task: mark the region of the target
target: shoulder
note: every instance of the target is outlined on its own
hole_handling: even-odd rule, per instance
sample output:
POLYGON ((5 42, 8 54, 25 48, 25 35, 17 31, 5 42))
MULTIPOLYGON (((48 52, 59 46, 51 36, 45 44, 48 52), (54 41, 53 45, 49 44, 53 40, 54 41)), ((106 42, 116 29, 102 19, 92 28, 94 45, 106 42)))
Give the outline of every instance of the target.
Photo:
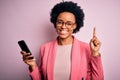
POLYGON ((80 51, 80 53, 86 55, 87 59, 90 59, 91 52, 90 45, 86 42, 81 41, 77 39, 75 41, 75 45, 73 46, 77 46, 76 49, 77 47, 80 51))
POLYGON ((40 49, 42 49, 43 51, 43 49, 52 47, 53 45, 57 43, 57 39, 56 39, 54 40, 53 40, 41 45, 40 49))
MULTIPOLYGON (((57 40, 52 40, 54 41, 50 41, 46 43, 41 45, 40 48, 40 53, 41 57, 45 55, 43 54, 47 53, 52 49, 53 49, 54 46, 57 42, 57 40)), ((46 55, 47 55, 48 54, 46 54, 46 55)))
POLYGON ((79 40, 77 38, 73 39, 75 40, 75 44, 79 44, 81 46, 79 47, 85 48, 89 48, 89 44, 86 42, 79 40))
POLYGON ((91 54, 91 52, 90 45, 86 42, 81 41, 75 38, 74 39, 74 44, 73 44, 75 48, 78 48, 82 53, 91 54))
POLYGON ((89 44, 85 42, 81 41, 79 41, 80 45, 80 47, 82 47, 88 49, 90 48, 89 44))

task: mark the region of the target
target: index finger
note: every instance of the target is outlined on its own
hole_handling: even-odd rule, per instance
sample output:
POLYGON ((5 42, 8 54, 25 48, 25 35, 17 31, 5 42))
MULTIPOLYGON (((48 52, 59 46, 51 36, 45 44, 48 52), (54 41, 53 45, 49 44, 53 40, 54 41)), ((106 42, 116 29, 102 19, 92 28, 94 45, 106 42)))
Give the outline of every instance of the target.
POLYGON ((93 32, 93 37, 96 36, 96 27, 94 27, 93 32))
POLYGON ((24 52, 26 51, 21 51, 21 54, 25 56, 25 55, 29 55, 31 54, 24 52))

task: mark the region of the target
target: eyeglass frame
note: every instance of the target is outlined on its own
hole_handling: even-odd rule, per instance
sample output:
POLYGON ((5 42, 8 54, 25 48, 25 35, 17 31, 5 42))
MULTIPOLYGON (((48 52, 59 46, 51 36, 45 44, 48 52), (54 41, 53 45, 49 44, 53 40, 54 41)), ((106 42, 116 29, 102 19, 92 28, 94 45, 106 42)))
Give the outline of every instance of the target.
POLYGON ((56 22, 56 26, 61 27, 65 24, 65 25, 67 28, 71 28, 72 26, 76 24, 76 22, 72 23, 74 22, 69 21, 65 22, 61 20, 58 20, 56 22), (60 21, 61 23, 58 22, 60 21))

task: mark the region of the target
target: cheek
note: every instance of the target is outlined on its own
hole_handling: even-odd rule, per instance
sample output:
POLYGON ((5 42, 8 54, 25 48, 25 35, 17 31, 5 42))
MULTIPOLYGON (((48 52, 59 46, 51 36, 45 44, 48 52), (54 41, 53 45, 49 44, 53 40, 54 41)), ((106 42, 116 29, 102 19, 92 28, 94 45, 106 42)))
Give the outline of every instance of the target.
MULTIPOLYGON (((73 33, 74 28, 73 27, 71 28, 67 28, 65 29, 69 32, 67 33, 73 33)), ((59 31, 61 30, 63 30, 59 27, 57 27, 55 28, 57 33, 61 32, 59 31)))
POLYGON ((56 27, 57 28, 55 28, 57 33, 59 33, 59 31, 60 29, 56 27))
POLYGON ((69 30, 72 34, 74 29, 74 28, 70 28, 69 30))
POLYGON ((57 28, 55 28, 57 32, 60 28, 56 27, 57 28))

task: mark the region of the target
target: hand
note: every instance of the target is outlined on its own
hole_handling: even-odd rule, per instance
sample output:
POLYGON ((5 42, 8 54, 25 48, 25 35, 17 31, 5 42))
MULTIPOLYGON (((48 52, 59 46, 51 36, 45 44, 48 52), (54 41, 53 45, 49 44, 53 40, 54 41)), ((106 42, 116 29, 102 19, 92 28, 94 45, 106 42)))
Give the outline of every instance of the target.
POLYGON ((93 37, 90 41, 90 46, 93 56, 97 56, 100 55, 99 51, 101 44, 101 43, 97 37, 96 34, 96 28, 94 26, 93 33, 93 37))
POLYGON ((23 57, 23 61, 28 65, 29 65, 29 67, 31 71, 37 66, 36 61, 36 59, 29 53, 24 52, 26 51, 21 51, 21 53, 23 57))

